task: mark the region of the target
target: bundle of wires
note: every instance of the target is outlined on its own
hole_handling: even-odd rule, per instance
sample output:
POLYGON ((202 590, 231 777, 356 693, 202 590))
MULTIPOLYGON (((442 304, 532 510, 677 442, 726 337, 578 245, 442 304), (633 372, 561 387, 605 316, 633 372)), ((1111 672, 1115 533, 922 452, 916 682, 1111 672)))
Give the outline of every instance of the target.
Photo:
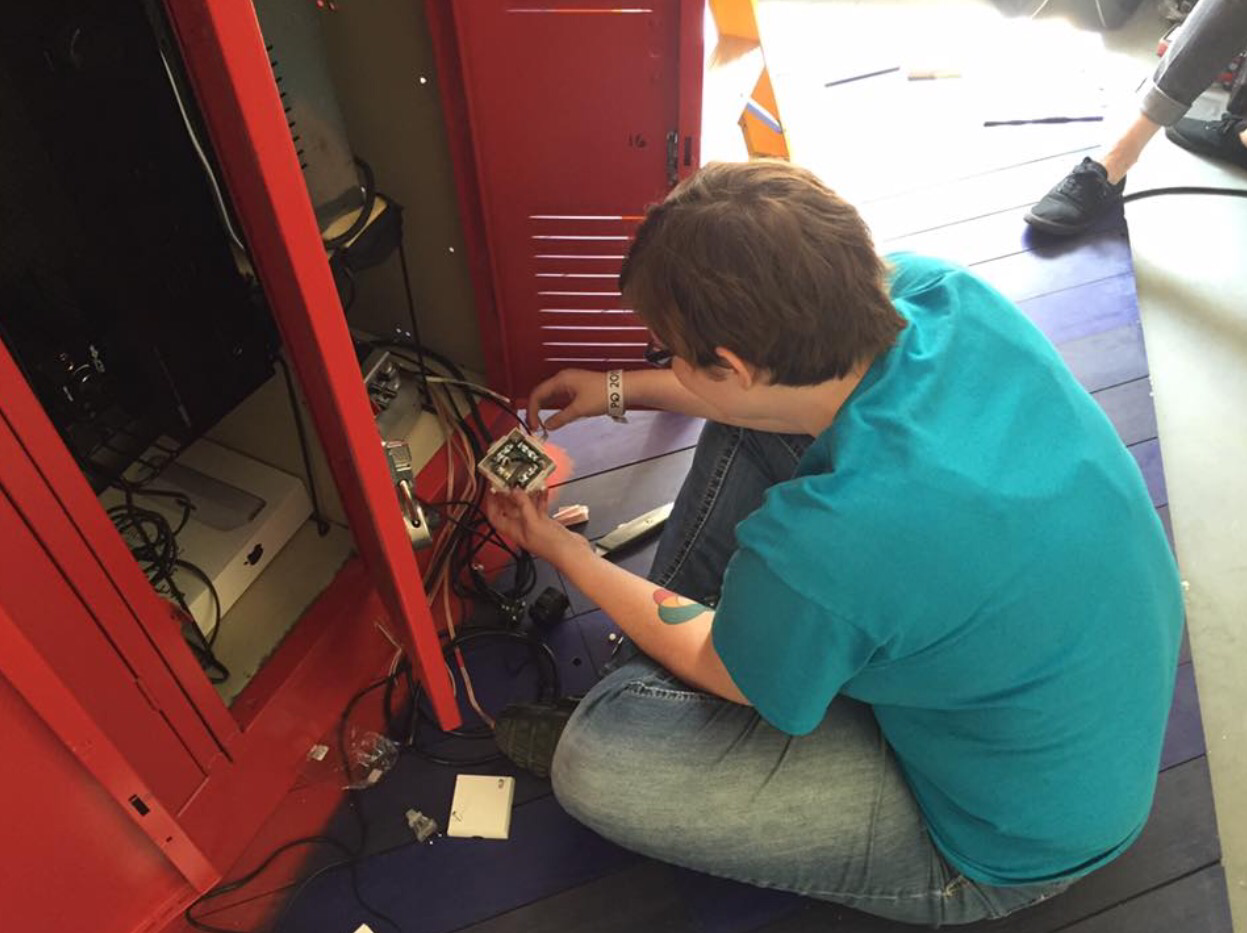
MULTIPOLYGON (((448 627, 442 655, 452 670, 452 683, 461 684, 464 697, 481 724, 442 732, 427 707, 422 689, 399 641, 379 622, 378 627, 395 648, 387 676, 358 692, 347 705, 339 721, 338 746, 348 783, 352 768, 345 740, 351 713, 365 696, 382 690, 382 711, 388 734, 403 750, 436 765, 461 768, 483 765, 501 757, 497 752, 442 755, 423 747, 420 733, 430 731, 457 739, 492 742, 495 721, 478 698, 465 655, 490 643, 524 648, 536 666, 539 697, 559 698, 561 690, 555 657, 544 641, 520 629, 526 597, 536 586, 536 570, 531 554, 514 548, 494 532, 482 509, 487 486, 477 479, 476 465, 494 439, 480 404, 484 400, 528 429, 507 398, 470 380, 453 362, 421 346, 410 296, 410 281, 404 258, 402 267, 414 329, 410 342, 373 342, 368 348, 383 347, 418 373, 425 407, 438 419, 445 443, 447 486, 443 501, 418 503, 444 522, 424 572, 424 586, 430 606, 442 610, 448 627), (490 584, 480 560, 487 545, 511 557, 515 576, 504 589, 490 584), (461 628, 455 622, 457 613, 467 620, 474 605, 490 608, 494 619, 461 628), (396 695, 405 693, 404 707, 396 711, 396 695)), ((353 846, 333 836, 318 835, 293 840, 277 848, 253 870, 204 894, 184 912, 189 925, 197 930, 226 933, 227 928, 210 925, 195 915, 197 907, 251 884, 283 853, 303 846, 330 846, 343 856, 301 879, 269 929, 279 932, 300 896, 319 878, 335 870, 349 869, 352 892, 362 910, 400 933, 403 926, 364 900, 356 878, 357 863, 369 853, 367 826, 357 798, 368 791, 359 786, 348 788, 348 803, 360 830, 353 846)))
POLYGON ((469 599, 491 605, 500 613, 503 629, 518 629, 525 608, 523 600, 536 585, 535 564, 527 551, 517 551, 495 533, 485 517, 482 506, 487 487, 477 476, 476 465, 494 438, 483 418, 478 399, 487 398, 522 425, 523 421, 504 398, 466 379, 462 371, 443 357, 423 349, 420 361, 400 356, 407 364, 420 366, 428 401, 445 437, 447 487, 443 503, 423 503, 453 527, 445 528, 435 545, 424 581, 431 606, 441 606, 450 640, 448 648, 459 673, 467 701, 480 720, 492 729, 495 721, 479 702, 459 642, 455 623, 456 607, 467 617, 469 599), (477 557, 488 543, 510 555, 515 567, 514 580, 506 590, 498 590, 487 582, 477 557), (460 408, 460 399, 467 400, 467 416, 460 408), (445 371, 432 370, 430 361, 445 371))
POLYGON ((220 598, 210 578, 200 567, 180 557, 177 538, 189 519, 195 506, 181 492, 151 488, 145 484, 119 479, 113 485, 123 493, 124 502, 108 509, 107 514, 153 587, 177 606, 183 614, 183 630, 188 646, 211 681, 218 684, 229 680, 230 672, 214 653, 214 647, 221 628, 222 610, 220 598), (185 595, 175 577, 179 570, 189 573, 202 583, 211 597, 214 617, 211 627, 206 634, 195 619, 185 595), (175 526, 162 512, 139 505, 135 500, 136 495, 170 500, 182 511, 175 526))
MULTIPOLYGON (((528 596, 536 586, 536 568, 531 555, 508 544, 491 527, 482 508, 488 486, 477 477, 476 465, 495 438, 480 406, 484 400, 526 430, 527 426, 506 397, 471 381, 453 362, 415 342, 409 343, 383 341, 368 344, 368 349, 383 348, 420 375, 426 408, 435 415, 446 443, 444 449, 447 484, 442 502, 420 501, 421 506, 441 519, 443 526, 428 561, 423 583, 430 606, 442 613, 448 629, 443 651, 455 684, 462 685, 463 697, 482 725, 441 733, 463 739, 491 739, 496 721, 477 696, 464 651, 490 643, 526 646, 538 670, 540 695, 555 699, 561 694, 556 663, 551 651, 539 638, 520 630, 528 596), (487 545, 511 557, 514 577, 504 589, 490 584, 479 559, 487 545), (492 610, 492 616, 463 629, 456 624, 456 616, 468 621, 475 606, 492 610)), ((464 767, 498 760, 498 753, 449 757, 434 754, 421 747, 419 739, 423 724, 435 728, 435 718, 423 708, 423 695, 395 638, 386 633, 397 649, 390 667, 391 682, 385 693, 385 713, 392 737, 417 756, 441 765, 464 767), (401 683, 406 686, 407 706, 404 716, 396 716, 393 706, 394 689, 401 683)))

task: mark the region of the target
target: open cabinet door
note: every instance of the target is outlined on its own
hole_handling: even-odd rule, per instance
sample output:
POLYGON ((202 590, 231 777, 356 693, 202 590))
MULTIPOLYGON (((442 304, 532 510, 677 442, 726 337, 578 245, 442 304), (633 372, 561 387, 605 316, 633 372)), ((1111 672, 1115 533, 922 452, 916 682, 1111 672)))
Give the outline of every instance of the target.
POLYGON ((170 0, 165 7, 254 264, 326 453, 355 541, 391 620, 406 638, 415 667, 442 728, 457 727, 460 718, 435 627, 424 594, 422 578, 404 528, 355 354, 253 6, 238 0, 170 0))
POLYGON ((704 16, 704 0, 653 0, 629 5, 607 0, 425 0, 434 38, 464 221, 470 244, 482 335, 491 381, 504 391, 521 397, 542 379, 565 367, 608 368, 642 365, 647 330, 621 301, 617 281, 622 260, 645 208, 699 166, 704 16))

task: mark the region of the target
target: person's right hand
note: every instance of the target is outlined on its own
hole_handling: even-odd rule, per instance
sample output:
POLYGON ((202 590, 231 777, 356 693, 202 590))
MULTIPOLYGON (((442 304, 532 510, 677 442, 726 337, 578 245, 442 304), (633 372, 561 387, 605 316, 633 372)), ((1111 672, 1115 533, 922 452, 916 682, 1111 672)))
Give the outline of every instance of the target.
POLYGON ((538 428, 538 414, 542 409, 557 408, 557 413, 544 421, 545 427, 552 431, 581 418, 606 414, 608 409, 606 386, 606 377, 605 373, 576 369, 565 369, 536 386, 530 393, 527 404, 526 418, 530 431, 538 428))

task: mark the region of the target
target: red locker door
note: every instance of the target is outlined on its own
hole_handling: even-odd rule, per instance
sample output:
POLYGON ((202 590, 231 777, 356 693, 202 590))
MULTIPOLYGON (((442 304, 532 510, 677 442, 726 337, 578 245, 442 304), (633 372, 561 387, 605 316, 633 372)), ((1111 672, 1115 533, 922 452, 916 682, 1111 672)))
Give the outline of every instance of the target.
POLYGON ((60 676, 90 699, 103 727, 171 810, 181 806, 195 791, 239 730, 181 641, 176 614, 154 591, 127 549, 5 347, 0 342, 0 495, 12 510, 0 528, 0 601, 60 676), (142 698, 142 706, 127 711, 118 705, 132 693, 142 698), (51 607, 66 586, 75 600, 51 607))
POLYGON ((564 0, 536 3, 525 0, 453 0, 453 19, 488 266, 492 290, 496 321, 482 321, 482 330, 499 329, 490 375, 512 394, 524 395, 538 380, 565 366, 604 368, 639 364, 647 335, 643 326, 623 304, 616 285, 621 262, 645 206, 659 199, 698 164, 703 25, 701 0, 653 0, 626 6, 614 0, 564 0))
MULTIPOLYGON (((101 730, 106 733, 165 808, 176 812, 202 783, 206 768, 191 753, 164 715, 150 701, 139 677, 112 646, 91 610, 71 588, 5 490, 0 486, 0 601, 0 607, 60 681, 71 684, 101 730)), ((11 455, 11 437, 0 420, 0 457, 11 455)))
POLYGON ((459 714, 418 568, 398 510, 378 434, 304 180, 252 3, 235 0, 189 0, 165 4, 252 258, 321 439, 357 545, 392 620, 406 634, 417 669, 441 725, 448 729, 459 724, 459 714))

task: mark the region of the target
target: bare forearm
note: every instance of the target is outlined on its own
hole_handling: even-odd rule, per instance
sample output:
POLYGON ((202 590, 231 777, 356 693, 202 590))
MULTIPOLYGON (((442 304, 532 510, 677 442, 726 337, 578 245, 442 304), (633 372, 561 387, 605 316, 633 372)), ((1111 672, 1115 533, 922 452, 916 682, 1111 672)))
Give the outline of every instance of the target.
POLYGON ((767 418, 743 418, 716 409, 684 387, 670 370, 651 370, 627 370, 624 375, 625 400, 628 406, 658 409, 759 431, 784 433, 792 431, 792 421, 767 418))
POLYGON ((715 613, 705 606, 670 592, 595 555, 583 545, 569 543, 551 558, 560 571, 609 615, 641 650, 690 685, 737 703, 748 704, 747 700, 736 687, 714 649, 710 633, 715 613))
POLYGON ((625 371, 624 376, 624 389, 626 402, 629 407, 649 408, 713 420, 717 415, 706 403, 683 387, 670 369, 643 369, 625 371))

